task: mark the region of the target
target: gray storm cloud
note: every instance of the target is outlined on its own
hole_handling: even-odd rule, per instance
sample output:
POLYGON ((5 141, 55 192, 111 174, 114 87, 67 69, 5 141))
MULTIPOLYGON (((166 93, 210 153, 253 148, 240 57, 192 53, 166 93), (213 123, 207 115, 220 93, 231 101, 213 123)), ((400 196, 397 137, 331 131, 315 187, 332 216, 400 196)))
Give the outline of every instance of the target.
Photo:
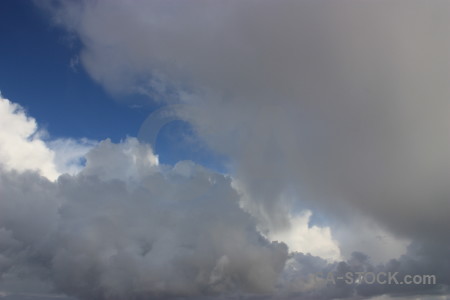
MULTIPOLYGON (((0 298, 7 300, 42 299, 225 299, 294 299, 301 298, 330 299, 338 297, 366 297, 383 294, 448 293, 450 263, 445 240, 439 249, 432 237, 429 245, 418 241, 411 244, 406 254, 382 264, 374 264, 367 255, 356 251, 345 261, 331 262, 319 257, 294 251, 281 242, 271 242, 261 234, 257 220, 240 206, 243 197, 233 184, 231 177, 216 173, 186 160, 173 166, 161 165, 149 146, 131 137, 115 145, 108 140, 97 143, 72 140, 54 140, 47 143, 35 135, 38 130, 34 119, 26 115, 21 107, 5 99, 0 99, 1 117, 10 121, 4 124, 5 134, 0 136, 0 153, 10 153, 0 159, 0 298), (399 285, 331 284, 322 279, 312 279, 313 274, 333 272, 337 278, 346 272, 399 272, 399 277, 409 274, 434 274, 437 278, 437 285, 403 286, 399 285), (47 170, 59 170, 62 166, 74 174, 55 174, 47 170), (81 154, 86 160, 85 165, 74 163, 81 154), (18 145, 23 145, 23 152, 12 152, 18 145), (21 157, 26 157, 33 163, 27 165, 21 157)), ((313 242, 328 236, 316 227, 300 231, 304 242, 313 242), (312 240, 303 239, 312 232, 315 236, 312 240)))
POLYGON ((190 162, 181 162, 170 169, 152 165, 148 158, 151 150, 134 139, 130 139, 119 145, 104 141, 86 155, 87 165, 77 176, 63 175, 54 183, 32 172, 19 173, 2 171, 0 178, 1 195, 0 208, 0 261, 2 282, 0 289, 8 288, 8 284, 23 281, 20 292, 27 291, 26 278, 47 282, 54 290, 85 299, 131 299, 226 294, 231 292, 254 293, 267 293, 273 291, 288 255, 286 244, 271 243, 258 233, 251 217, 239 208, 237 194, 231 187, 229 178, 208 171, 190 162), (203 191, 199 197, 197 190, 203 191))
POLYGON ((281 197, 287 193, 294 195, 294 205, 322 212, 332 224, 343 228, 347 219, 368 218, 395 235, 413 240, 409 253, 428 266, 448 265, 450 194, 449 84, 450 76, 450 2, 437 0, 423 1, 356 1, 118 1, 58 1, 36 2, 51 15, 53 21, 78 38, 81 46, 80 61, 91 77, 112 93, 142 93, 157 101, 187 103, 176 113, 195 127, 199 135, 215 150, 231 158, 234 175, 249 195, 246 209, 269 230, 289 226, 287 216, 292 204, 281 197))
POLYGON ((314 208, 348 211, 346 206, 359 210, 385 224, 396 233, 408 236, 435 234, 447 238, 447 213, 450 208, 448 183, 450 167, 449 118, 449 53, 450 39, 447 35, 449 3, 445 1, 264 1, 194 1, 190 2, 156 1, 137 1, 79 2, 57 1, 58 5, 50 4, 44 7, 51 11, 53 19, 78 37, 82 45, 80 59, 89 74, 111 92, 142 92, 163 100, 166 93, 170 102, 174 96, 191 105, 179 112, 180 116, 190 121, 200 134, 214 149, 231 157, 235 163, 236 175, 243 182, 273 226, 283 226, 284 211, 276 200, 285 189, 295 189, 301 201, 314 208))
POLYGON ((294 299, 298 298, 329 299, 339 297, 365 297, 389 293, 448 293, 450 263, 447 250, 434 251, 432 259, 421 245, 412 245, 407 254, 383 264, 374 265, 366 255, 356 252, 346 261, 330 263, 319 257, 296 252, 289 254, 285 244, 269 241, 258 232, 255 220, 238 206, 239 196, 232 187, 230 178, 207 170, 191 162, 181 162, 172 167, 158 165, 149 147, 130 138, 117 145, 105 139, 86 154, 86 166, 76 175, 62 175, 55 181, 51 181, 34 171, 5 170, 0 164, 0 289, 7 292, 1 299, 67 298, 63 294, 82 299, 187 299, 213 299, 217 297, 233 299, 294 299), (438 285, 401 286, 358 284, 331 284, 324 281, 328 272, 334 272, 336 277, 352 272, 399 272, 399 278, 407 274, 436 274, 438 285), (311 275, 324 274, 322 279, 312 279, 311 275))

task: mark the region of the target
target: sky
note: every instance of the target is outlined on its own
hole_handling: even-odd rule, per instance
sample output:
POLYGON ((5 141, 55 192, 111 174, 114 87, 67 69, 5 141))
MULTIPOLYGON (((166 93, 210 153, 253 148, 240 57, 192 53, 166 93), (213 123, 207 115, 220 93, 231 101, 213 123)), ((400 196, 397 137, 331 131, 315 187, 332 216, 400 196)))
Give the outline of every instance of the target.
POLYGON ((450 35, 450 2, 442 0, 318 1, 256 1, 71 0, 0 1, 0 299, 319 299, 448 299, 450 295, 450 187, 450 117, 450 35), (357 272, 436 277, 436 283, 411 285, 356 282, 332 282, 316 274, 346 275, 357 272))
MULTIPOLYGON (((38 119, 41 127, 46 129, 54 137, 68 137, 101 140, 107 138, 117 142, 129 136, 137 136, 140 126, 150 113, 162 105, 149 97, 137 94, 113 95, 91 79, 79 62, 78 53, 81 47, 77 39, 51 24, 48 18, 29 1, 18 1, 6 0, 1 3, 0 31, 4 41, 1 54, 0 90, 6 98, 13 99, 27 110, 29 114, 38 119)), ((173 164, 180 159, 198 160, 210 167, 223 171, 225 159, 210 152, 206 145, 201 144, 194 147, 188 138, 193 139, 193 132, 189 125, 180 120, 167 125, 160 133, 158 146, 164 154, 161 161, 173 164)))

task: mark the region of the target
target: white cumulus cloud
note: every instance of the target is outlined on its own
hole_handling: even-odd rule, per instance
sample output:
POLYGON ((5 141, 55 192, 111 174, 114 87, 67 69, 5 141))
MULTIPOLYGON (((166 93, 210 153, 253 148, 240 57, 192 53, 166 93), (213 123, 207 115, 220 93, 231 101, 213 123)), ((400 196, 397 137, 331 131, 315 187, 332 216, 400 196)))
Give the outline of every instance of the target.
POLYGON ((58 176, 65 173, 74 174, 80 171, 83 165, 84 156, 97 142, 86 139, 77 140, 68 138, 66 139, 43 139, 47 134, 40 130, 36 120, 28 115, 20 105, 2 97, 0 93, 0 165, 6 170, 15 170, 20 172, 27 171, 36 171, 41 175, 51 180, 56 180, 58 176))
POLYGON ((30 170, 37 171, 42 175, 48 178, 53 179, 57 178, 58 173, 54 164, 54 153, 46 146, 45 142, 41 139, 36 120, 27 116, 22 107, 0 96, 0 162, 5 169, 21 171, 30 170))

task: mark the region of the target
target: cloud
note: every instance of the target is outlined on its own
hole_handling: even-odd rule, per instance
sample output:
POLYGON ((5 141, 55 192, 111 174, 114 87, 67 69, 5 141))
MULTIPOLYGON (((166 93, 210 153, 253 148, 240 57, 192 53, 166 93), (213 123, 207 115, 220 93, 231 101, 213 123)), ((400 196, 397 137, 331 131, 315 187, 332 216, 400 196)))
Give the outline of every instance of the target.
MULTIPOLYGON (((353 252, 346 261, 341 261, 338 247, 328 227, 311 226, 311 212, 289 216, 289 227, 283 230, 266 232, 269 239, 264 236, 257 218, 246 212, 246 196, 239 188, 239 183, 227 175, 219 174, 188 161, 182 161, 173 166, 160 165, 150 146, 131 137, 118 144, 105 140, 97 144, 85 154, 86 164, 75 174, 64 174, 51 181, 35 170, 0 169, 0 279, 0 290, 5 299, 35 299, 39 298, 82 299, 155 299, 181 297, 192 299, 212 299, 217 297, 251 299, 269 298, 286 299, 301 297, 320 299, 387 294, 448 293, 450 263, 445 240, 438 247, 434 244, 413 243, 405 254, 384 264, 374 263, 365 253, 353 252), (332 272, 337 277, 349 272, 400 272, 399 277, 408 274, 436 274, 439 285, 395 286, 356 284, 329 284, 324 278, 312 279, 314 275, 332 272), (297 251, 314 253, 322 257, 305 254, 297 251)), ((65 147, 68 157, 77 157, 79 145, 61 139, 54 144, 60 150, 65 147)))
POLYGON ((37 127, 36 121, 32 118, 27 117, 22 107, 4 98, 0 97, 0 125, 2 129, 0 133, 0 162, 3 167, 8 170, 15 170, 19 171, 32 170, 37 171, 44 176, 54 179, 59 175, 53 163, 54 153, 47 148, 41 137, 37 127))
MULTIPOLYGON (((405 266, 419 261, 440 271, 439 262, 447 262, 441 251, 449 247, 449 197, 450 143, 448 138, 450 94, 448 83, 450 65, 449 2, 440 0, 362 1, 355 0, 333 1, 195 1, 185 2, 163 1, 117 1, 49 1, 38 4, 49 12, 54 22, 78 37, 81 43, 80 61, 91 77, 112 93, 144 93, 154 99, 187 104, 177 111, 179 117, 190 122, 212 149, 229 157, 233 164, 233 175, 244 189, 248 199, 244 207, 256 218, 258 225, 270 231, 284 230, 290 226, 289 214, 295 208, 321 213, 329 227, 351 231, 346 222, 358 227, 358 220, 366 219, 391 236, 408 240, 424 253, 404 262, 405 266)), ((375 241, 378 230, 366 231, 375 241)), ((377 243, 378 251, 384 251, 383 243, 377 243)), ((336 237, 346 234, 331 231, 336 237)))
POLYGON ((450 145, 447 138, 449 94, 446 83, 450 40, 446 32, 448 2, 396 1, 365 2, 348 0, 339 4, 322 1, 267 1, 195 2, 136 1, 80 2, 62 1, 40 4, 52 13, 53 20, 78 36, 83 46, 79 57, 90 76, 112 92, 142 92, 170 99, 177 97, 188 104, 179 114, 194 125, 199 134, 217 151, 229 156, 235 163, 236 175, 271 218, 273 226, 285 226, 285 212, 278 211, 276 198, 287 189, 298 189, 297 193, 309 208, 330 210, 334 215, 343 202, 389 226, 396 234, 408 236, 428 236, 428 228, 434 228, 437 234, 448 237, 441 229, 448 225, 444 207, 448 208, 448 156, 450 145))
POLYGON ((291 251, 307 253, 313 253, 313 254, 331 261, 337 261, 342 259, 339 247, 332 237, 331 232, 329 227, 310 226, 309 222, 312 214, 311 211, 306 211, 297 216, 289 216, 289 220, 290 226, 286 229, 269 232, 269 240, 275 240, 282 241, 286 243, 291 251))
MULTIPOLYGON (((450 279, 447 251, 442 248, 432 259, 427 255, 428 250, 417 244, 399 259, 376 265, 363 253, 353 253, 348 261, 330 262, 316 256, 295 252, 288 254, 288 249, 284 243, 271 242, 258 232, 255 219, 239 207, 239 194, 232 187, 230 177, 210 171, 191 162, 180 162, 172 167, 158 165, 151 161, 153 155, 149 147, 130 138, 120 144, 114 144, 107 140, 103 141, 86 155, 86 167, 76 175, 62 175, 55 181, 50 181, 35 172, 0 171, 1 200, 0 206, 0 290, 19 299, 28 295, 32 298, 64 294, 81 299, 156 299, 178 297, 190 299, 211 299, 217 296, 228 298, 257 299, 264 297, 283 299, 302 297, 328 299, 337 297, 368 296, 390 293, 447 292, 446 287, 450 279), (440 285, 407 287, 403 286, 328 284, 324 279, 312 280, 311 275, 333 273, 337 276, 356 271, 379 272, 400 272, 400 276, 407 274, 436 274, 440 285)), ((320 233, 320 228, 313 228, 309 234, 302 223, 303 238, 314 246, 324 241, 312 238, 311 233, 320 233)))
POLYGON ((59 138, 61 139, 52 140, 47 142, 47 147, 51 149, 55 154, 54 161, 57 171, 61 174, 67 174, 74 175, 80 172, 84 165, 84 155, 90 151, 98 142, 86 139, 82 139, 76 140, 68 138, 59 138))
POLYGON ((122 144, 113 144, 106 140, 88 153, 86 166, 77 176, 63 175, 53 182, 30 172, 20 173, 2 171, 0 181, 2 196, 0 203, 0 225, 2 236, 0 244, 3 265, 1 278, 10 278, 23 282, 22 291, 27 290, 26 279, 30 277, 49 282, 54 290, 85 299, 104 299, 177 296, 193 296, 232 292, 253 293, 267 293, 273 290, 287 257, 287 247, 283 244, 269 242, 257 231, 252 217, 240 209, 237 194, 231 187, 229 178, 214 173, 188 162, 181 162, 172 168, 161 168, 150 161, 151 149, 138 143, 135 139, 129 139, 122 144))
POLYGON ((35 119, 27 115, 24 109, 20 105, 0 96, 0 123, 2 130, 0 133, 0 166, 6 170, 13 170, 21 172, 26 171, 36 171, 41 175, 51 180, 56 180, 59 175, 67 173, 72 174, 78 173, 81 169, 83 165, 83 157, 97 142, 86 139, 76 140, 68 138, 64 139, 49 139, 48 134, 40 129, 35 119))
MULTIPOLYGON (((109 139, 99 142, 85 140, 59 139, 45 141, 37 137, 33 139, 22 138, 21 143, 32 149, 37 140, 39 147, 49 154, 47 160, 31 166, 22 161, 22 168, 0 168, 0 276, 0 290, 6 299, 64 297, 61 293, 84 299, 105 299, 143 297, 200 296, 231 295, 272 295, 278 293, 281 275, 286 271, 285 263, 288 258, 288 247, 282 242, 287 242, 291 252, 302 250, 325 257, 332 261, 339 259, 339 249, 331 237, 329 228, 307 225, 311 214, 291 217, 292 229, 273 233, 267 238, 253 216, 246 211, 242 191, 238 189, 239 183, 229 176, 216 173, 188 161, 179 162, 174 166, 160 165, 150 145, 141 143, 135 138, 129 138, 115 145, 109 139), (49 165, 58 172, 56 177, 46 176, 43 167, 49 165)), ((21 128, 31 124, 29 132, 38 132, 38 124, 16 104, 2 98, 2 104, 16 109, 5 110, 1 116, 12 121, 3 136, 11 136, 21 128)), ((3 146, 6 150, 17 145, 4 138, 3 146)))
POLYGON ((367 255, 355 251, 347 261, 328 263, 321 258, 299 253, 292 255, 288 261, 283 275, 281 297, 288 299, 302 298, 323 299, 371 297, 378 295, 389 295, 388 299, 402 296, 423 296, 426 300, 436 295, 448 294, 448 286, 449 274, 447 269, 449 261, 447 257, 440 257, 440 266, 431 264, 414 249, 410 249, 407 255, 404 255, 398 259, 393 259, 384 264, 373 264, 367 255), (438 284, 422 284, 412 285, 400 284, 406 276, 414 274, 435 274, 438 284), (392 283, 399 282, 399 284, 380 284, 376 281, 372 283, 369 275, 365 275, 368 282, 362 280, 357 282, 357 271, 366 274, 386 274, 386 277, 380 277, 381 281, 388 279, 387 274, 393 274, 397 281, 392 280, 392 283), (354 278, 351 284, 344 282, 349 278, 354 278), (349 272, 350 277, 346 277, 349 272))
POLYGON ((0 191, 0 289, 6 298, 46 298, 63 293, 85 299, 100 299, 148 297, 191 296, 238 293, 268 293, 273 291, 288 255, 287 245, 276 242, 270 242, 259 233, 251 216, 240 208, 238 193, 231 187, 231 178, 210 171, 191 162, 180 162, 174 166, 160 166, 149 145, 141 144, 134 138, 128 138, 118 145, 107 140, 97 143, 87 140, 58 139, 46 142, 41 139, 36 121, 27 115, 20 106, 2 98, 0 102, 0 113, 3 129, 0 138, 0 191))

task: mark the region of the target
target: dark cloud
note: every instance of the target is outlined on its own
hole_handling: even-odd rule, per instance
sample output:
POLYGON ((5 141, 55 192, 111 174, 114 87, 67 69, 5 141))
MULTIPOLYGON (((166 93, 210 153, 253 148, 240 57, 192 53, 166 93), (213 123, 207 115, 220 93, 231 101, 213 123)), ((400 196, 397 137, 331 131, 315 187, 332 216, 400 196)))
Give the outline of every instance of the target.
POLYGON ((450 40, 447 33, 449 3, 445 1, 380 1, 372 2, 347 0, 339 3, 324 1, 233 1, 229 2, 211 1, 176 2, 150 1, 125 2, 121 1, 93 2, 52 1, 39 4, 50 12, 54 21, 77 35, 83 46, 80 56, 81 62, 91 76, 112 92, 137 92, 157 95, 170 102, 174 96, 187 104, 179 113, 181 117, 190 121, 205 140, 217 151, 227 155, 235 162, 236 175, 257 203, 260 216, 273 227, 285 226, 285 212, 277 199, 287 189, 297 189, 297 197, 311 202, 307 205, 320 209, 346 212, 346 204, 375 218, 400 235, 425 237, 431 233, 448 239, 444 229, 448 224, 445 212, 450 208, 448 185, 450 144, 447 137, 448 127, 449 92, 447 84, 450 40))
POLYGON ((1 202, 0 206, 0 289, 9 292, 3 299, 54 298, 51 293, 62 293, 81 299, 216 299, 273 299, 326 299, 348 297, 366 297, 385 294, 447 294, 450 283, 450 261, 448 257, 449 241, 414 242, 403 256, 383 264, 374 264, 367 255, 355 251, 347 261, 331 263, 319 257, 296 252, 289 254, 285 244, 269 241, 258 232, 255 220, 238 206, 239 195, 231 186, 230 178, 207 170, 190 162, 180 162, 172 168, 157 165, 149 159, 152 150, 132 138, 120 144, 103 141, 88 153, 86 167, 77 175, 61 175, 57 181, 52 182, 34 172, 0 171, 1 202), (349 272, 398 272, 399 280, 405 275, 436 275, 437 285, 348 284, 342 281, 331 282, 325 280, 331 271, 335 279, 349 272), (318 281, 310 276, 319 275, 318 281))
POLYGON ((151 154, 149 148, 129 139, 125 144, 115 145, 105 141, 87 155, 87 167, 77 176, 63 175, 55 182, 51 182, 35 173, 16 173, 1 171, 0 183, 2 197, 0 203, 0 276, 19 283, 23 291, 27 291, 27 278, 49 282, 48 288, 84 299, 130 299, 209 295, 234 292, 251 293, 267 293, 273 290, 287 258, 287 247, 283 244, 271 243, 258 233, 251 217, 239 208, 237 195, 230 185, 230 179, 187 162, 181 162, 171 169, 141 163, 151 154), (104 160, 97 159, 99 154, 104 160))
POLYGON ((372 297, 378 295, 404 296, 411 295, 432 295, 447 294, 450 281, 450 275, 448 267, 450 261, 446 255, 432 258, 420 255, 416 249, 410 248, 408 253, 397 259, 393 259, 384 264, 373 264, 368 256, 359 252, 354 252, 348 261, 343 262, 329 263, 320 258, 299 253, 293 254, 283 275, 284 291, 286 298, 299 298, 316 299, 372 297), (357 279, 357 272, 380 274, 387 274, 379 276, 381 281, 389 280, 388 274, 393 274, 398 281, 392 280, 392 284, 381 284, 376 281, 371 283, 372 275, 366 275, 369 283, 363 282, 350 284, 345 282, 347 272, 352 274, 352 278, 357 279), (400 284, 406 275, 425 275, 436 275, 436 284, 418 284, 412 285, 400 284))

